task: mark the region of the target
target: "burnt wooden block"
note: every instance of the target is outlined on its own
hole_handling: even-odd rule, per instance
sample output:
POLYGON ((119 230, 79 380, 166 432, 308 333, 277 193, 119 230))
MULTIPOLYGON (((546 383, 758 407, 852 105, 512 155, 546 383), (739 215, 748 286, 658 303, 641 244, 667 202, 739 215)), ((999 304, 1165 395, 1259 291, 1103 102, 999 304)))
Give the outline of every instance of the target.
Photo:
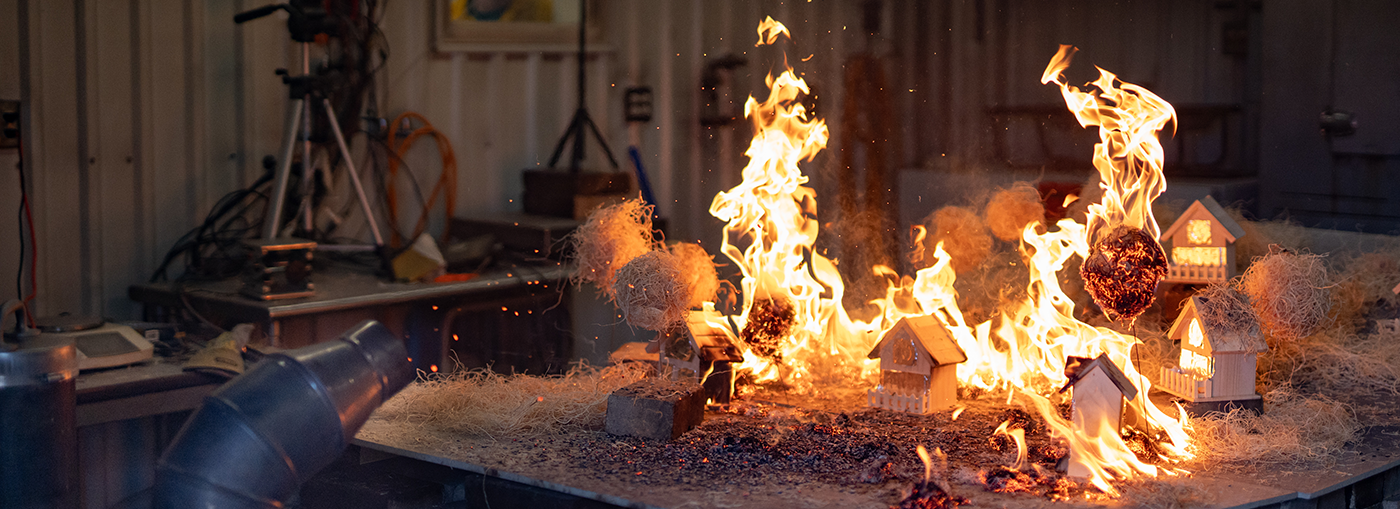
POLYGON ((616 390, 609 396, 605 429, 607 433, 659 440, 671 440, 700 424, 703 420, 705 397, 704 389, 700 384, 692 382, 679 382, 656 378, 649 378, 616 390))

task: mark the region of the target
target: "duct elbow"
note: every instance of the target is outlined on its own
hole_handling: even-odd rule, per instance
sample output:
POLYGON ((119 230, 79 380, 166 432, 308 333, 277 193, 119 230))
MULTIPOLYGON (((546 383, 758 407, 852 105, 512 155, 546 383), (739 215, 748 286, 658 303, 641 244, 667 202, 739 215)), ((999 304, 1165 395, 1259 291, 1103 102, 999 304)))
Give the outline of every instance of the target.
POLYGON ((337 340, 270 355, 262 363, 213 392, 188 420, 158 462, 155 492, 156 508, 283 508, 303 482, 336 459, 375 409, 415 378, 402 343, 380 323, 368 320, 349 330, 337 340))

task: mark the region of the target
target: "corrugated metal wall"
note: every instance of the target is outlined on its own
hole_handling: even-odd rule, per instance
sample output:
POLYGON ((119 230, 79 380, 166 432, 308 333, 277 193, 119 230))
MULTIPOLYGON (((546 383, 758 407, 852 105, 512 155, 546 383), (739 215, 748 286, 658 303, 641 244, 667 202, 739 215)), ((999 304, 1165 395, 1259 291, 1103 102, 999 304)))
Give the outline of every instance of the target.
MULTIPOLYGON (((817 110, 833 128, 832 147, 840 146, 846 59, 866 49, 885 57, 895 124, 902 139, 894 163, 901 168, 959 172, 995 168, 988 107, 1057 104, 1057 92, 1037 81, 1057 42, 1077 43, 1090 61, 1149 87, 1174 103, 1240 103, 1242 65, 1220 52, 1221 23, 1234 15, 1206 0, 1188 2, 886 1, 878 12, 882 33, 872 37, 861 33, 864 1, 675 1, 609 0, 602 4, 605 46, 589 64, 589 105, 595 119, 621 158, 629 142, 638 144, 674 238, 718 241, 717 223, 705 211, 713 194, 737 182, 749 133, 747 126, 702 128, 699 81, 707 62, 730 52, 747 59, 725 93, 740 111, 744 95, 762 90, 763 75, 782 59, 774 48, 754 48, 756 23, 767 14, 785 22, 794 34, 791 59, 817 92, 817 110), (621 116, 623 88, 636 84, 655 88, 656 118, 629 131, 621 116)), ((267 19, 235 27, 232 14, 263 3, 250 0, 61 0, 0 0, 0 96, 26 99, 28 156, 40 249, 40 314, 73 311, 125 318, 136 316, 124 288, 145 279, 177 237, 197 222, 219 196, 256 178, 262 156, 278 152, 285 92, 273 69, 297 66, 298 58, 281 22, 267 19)), ((432 2, 392 2, 383 24, 391 54, 380 81, 382 115, 421 111, 452 139, 459 163, 458 214, 519 210, 520 169, 542 165, 574 110, 574 62, 570 54, 490 52, 439 53, 432 50, 432 2)), ((424 143, 407 158, 426 186, 436 179, 438 156, 424 143)), ((837 158, 828 153, 809 165, 819 193, 830 193, 837 158)), ((3 203, 16 204, 12 172, 4 173, 3 203)), ((18 248, 0 249, 0 267, 13 268, 18 248)), ((0 220, 0 235, 10 247, 16 221, 0 220)), ((3 152, 0 163, 11 167, 14 152, 3 152)))

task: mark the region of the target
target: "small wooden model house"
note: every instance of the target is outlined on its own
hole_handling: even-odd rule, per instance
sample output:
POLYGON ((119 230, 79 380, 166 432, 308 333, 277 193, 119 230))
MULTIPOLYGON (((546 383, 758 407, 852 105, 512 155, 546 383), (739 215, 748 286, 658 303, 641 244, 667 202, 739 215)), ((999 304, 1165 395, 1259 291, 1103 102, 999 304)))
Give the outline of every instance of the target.
POLYGON ((1163 367, 1160 382, 1160 389, 1194 403, 1221 401, 1238 401, 1260 399, 1255 391, 1257 354, 1267 350, 1267 345, 1257 327, 1240 327, 1216 322, 1201 313, 1200 309, 1209 303, 1204 297, 1193 296, 1187 303, 1168 333, 1170 339, 1180 341, 1181 353, 1178 367, 1163 367))
POLYGON ((1159 242, 1170 243, 1169 272, 1163 282, 1188 283, 1210 283, 1228 280, 1234 276, 1235 259, 1234 242, 1246 233, 1212 197, 1207 196, 1195 202, 1168 228, 1160 235, 1159 242))
POLYGON ((728 403, 732 397, 733 381, 731 363, 742 362, 742 355, 733 342, 733 335, 726 328, 714 326, 707 322, 702 312, 694 311, 689 314, 685 323, 659 335, 659 372, 676 380, 684 377, 695 380, 704 386, 707 399, 715 403, 728 403))
MULTIPOLYGON (((1069 379, 1060 392, 1071 389, 1071 419, 1074 429, 1090 439, 1120 434, 1125 400, 1132 401, 1138 393, 1138 389, 1105 353, 1094 358, 1080 357, 1069 357, 1066 362, 1065 374, 1069 379)), ((1067 475, 1074 477, 1088 477, 1091 471, 1071 448, 1068 464, 1067 475)))
POLYGON ((958 379, 955 365, 967 361, 967 356, 944 326, 934 315, 918 317, 906 317, 887 331, 867 357, 880 360, 881 382, 875 389, 868 391, 869 406, 917 414, 925 414, 936 410, 953 406, 957 400, 958 379))

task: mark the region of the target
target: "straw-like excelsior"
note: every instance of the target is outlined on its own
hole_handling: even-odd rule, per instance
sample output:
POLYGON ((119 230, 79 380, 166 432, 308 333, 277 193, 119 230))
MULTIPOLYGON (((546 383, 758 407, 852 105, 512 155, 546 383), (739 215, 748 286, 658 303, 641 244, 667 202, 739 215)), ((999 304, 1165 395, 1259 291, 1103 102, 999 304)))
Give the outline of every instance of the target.
POLYGON ((966 273, 979 266, 988 256, 992 247, 992 240, 980 216, 971 209, 958 206, 947 206, 940 209, 925 220, 928 227, 928 235, 925 240, 925 255, 924 260, 931 263, 933 259, 931 255, 938 242, 942 242, 945 251, 950 255, 952 268, 958 273, 966 273))
POLYGON ((639 363, 624 363, 602 368, 579 364, 561 376, 541 376, 519 374, 503 375, 487 370, 462 371, 451 375, 426 377, 411 385, 383 405, 378 414, 383 418, 440 432, 497 438, 527 435, 546 435, 582 429, 601 429, 604 424, 608 397, 614 391, 644 378, 649 367, 639 363))
POLYGON ((587 220, 569 235, 569 242, 572 247, 573 261, 577 267, 576 283, 593 283, 609 300, 617 300, 613 288, 614 276, 617 270, 635 258, 653 250, 657 247, 652 231, 652 207, 637 199, 629 199, 617 204, 597 209, 590 213, 587 220))
POLYGON ((659 250, 646 253, 633 259, 615 272, 612 290, 616 302, 630 325, 656 331, 663 331, 676 324, 683 322, 689 308, 690 290, 683 274, 680 259, 667 251, 659 250))
POLYGON ((689 307, 700 307, 703 302, 712 302, 719 287, 719 283, 713 258, 703 247, 696 243, 681 242, 669 246, 670 253, 675 256, 687 285, 689 297, 688 302, 689 307))
POLYGON ((1294 340, 1308 336, 1325 323, 1331 304, 1327 271, 1319 255, 1292 253, 1282 249, 1255 260, 1235 284, 1240 291, 1249 297, 1255 311, 1259 317, 1262 329, 1270 337, 1280 341, 1294 340))
POLYGON ((1006 241, 1014 241, 1020 238, 1025 227, 1034 222, 1044 221, 1045 208, 1036 189, 1023 182, 1018 182, 1011 187, 997 191, 992 197, 986 206, 984 213, 986 225, 997 238, 1006 241))

